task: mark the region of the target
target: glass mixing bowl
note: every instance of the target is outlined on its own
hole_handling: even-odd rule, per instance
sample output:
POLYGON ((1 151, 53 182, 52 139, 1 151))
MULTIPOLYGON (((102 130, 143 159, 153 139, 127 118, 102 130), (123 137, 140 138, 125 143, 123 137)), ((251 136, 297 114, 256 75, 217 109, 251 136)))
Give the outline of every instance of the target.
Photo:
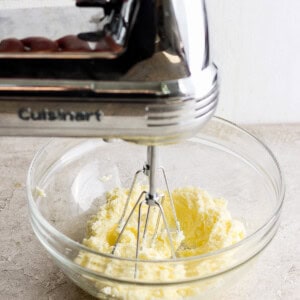
POLYGON ((105 201, 105 193, 117 186, 130 187, 135 171, 142 168, 146 158, 146 147, 121 141, 116 141, 108 143, 100 139, 87 140, 75 139, 53 139, 36 154, 29 171, 27 185, 27 191, 29 202, 30 217, 35 234, 58 265, 73 282, 92 295, 102 299, 201 299, 217 297, 233 282, 237 281, 242 271, 269 243, 277 231, 284 195, 284 186, 280 168, 273 154, 264 144, 246 131, 231 123, 219 118, 213 118, 198 135, 183 143, 160 147, 161 164, 165 167, 170 187, 197 186, 206 190, 212 195, 225 198, 228 202, 231 215, 245 224, 247 235, 245 239, 227 248, 199 256, 172 260, 154 261, 131 260, 93 251, 80 244, 85 235, 86 223, 105 201), (150 274, 163 270, 170 274, 176 275, 157 280, 154 276, 141 280, 134 278, 132 271, 136 267, 141 268, 150 274), (81 266, 74 261, 79 253, 89 253, 99 267, 92 270, 81 266), (117 276, 108 271, 107 265, 116 270, 124 270, 117 276), (181 269, 185 269, 184 276, 179 275, 181 269))

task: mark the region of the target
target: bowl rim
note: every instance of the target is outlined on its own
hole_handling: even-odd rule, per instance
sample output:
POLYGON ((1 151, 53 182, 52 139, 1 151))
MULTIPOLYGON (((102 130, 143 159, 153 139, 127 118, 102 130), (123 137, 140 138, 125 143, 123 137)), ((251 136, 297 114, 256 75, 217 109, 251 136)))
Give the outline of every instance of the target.
MULTIPOLYGON (((215 115, 212 119, 235 128, 253 139, 266 150, 272 160, 278 171, 279 177, 278 203, 276 208, 269 218, 262 225, 249 235, 240 241, 232 245, 207 253, 195 256, 176 258, 176 261, 172 258, 166 259, 152 260, 129 258, 120 257, 112 254, 99 252, 91 249, 65 235, 58 230, 47 221, 40 212, 33 198, 33 195, 31 187, 31 177, 35 165, 40 156, 45 150, 57 138, 52 138, 47 142, 37 151, 32 160, 27 173, 26 189, 30 212, 35 218, 53 234, 79 250, 82 251, 105 258, 119 261, 136 262, 141 262, 149 264, 164 263, 170 263, 187 262, 215 257, 241 247, 248 242, 252 240, 271 225, 274 226, 279 218, 285 198, 285 186, 284 177, 280 166, 275 156, 268 146, 254 135, 247 130, 241 127, 235 123, 215 115)), ((253 253, 252 257, 253 257, 262 250, 253 253)), ((74 261, 73 263, 78 266, 74 261)), ((233 268, 237 266, 232 266, 233 268)))

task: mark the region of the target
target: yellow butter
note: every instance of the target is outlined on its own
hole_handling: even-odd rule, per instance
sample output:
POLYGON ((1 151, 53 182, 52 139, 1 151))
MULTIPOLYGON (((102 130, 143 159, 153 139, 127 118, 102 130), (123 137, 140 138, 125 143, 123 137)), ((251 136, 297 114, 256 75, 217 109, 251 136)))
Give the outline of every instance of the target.
MULTIPOLYGON (((170 230, 177 257, 184 257, 195 256, 207 253, 232 245, 245 237, 245 227, 241 222, 232 218, 227 206, 227 202, 223 199, 211 197, 206 191, 196 187, 184 187, 175 189, 172 193, 176 213, 180 226, 181 232, 177 232, 168 195, 164 193, 163 207, 170 230)), ((91 218, 87 227, 87 235, 83 242, 85 246, 99 252, 111 254, 113 250, 120 231, 119 224, 128 194, 128 190, 117 188, 107 194, 106 204, 101 207, 96 215, 91 218)), ((151 210, 146 237, 139 253, 139 259, 150 260, 157 260, 168 259, 172 257, 172 253, 167 233, 161 220, 157 236, 153 242, 152 238, 155 230, 158 214, 158 208, 151 210)), ((179 288, 167 292, 163 289, 156 289, 152 292, 141 294, 133 289, 120 288, 116 286, 109 287, 100 285, 102 293, 128 300, 140 299, 182 299, 186 296, 196 293, 195 289, 179 288)), ((157 265, 155 270, 140 266, 136 275, 139 280, 150 280, 183 279, 188 272, 200 274, 202 271, 198 268, 188 270, 179 264, 169 269, 164 265, 157 265)), ((125 228, 123 235, 116 247, 114 255, 126 258, 136 258, 138 215, 137 208, 132 217, 125 228)), ((106 265, 95 256, 83 251, 76 259, 77 263, 84 267, 118 277, 127 276, 130 268, 126 268, 126 264, 120 265, 113 264, 109 260, 106 265)), ((128 216, 139 196, 146 187, 138 186, 133 191, 126 216, 128 216)), ((218 260, 212 261, 203 264, 204 272, 217 270, 223 262, 218 260)), ((143 232, 148 206, 143 204, 142 208, 141 236, 143 232)))

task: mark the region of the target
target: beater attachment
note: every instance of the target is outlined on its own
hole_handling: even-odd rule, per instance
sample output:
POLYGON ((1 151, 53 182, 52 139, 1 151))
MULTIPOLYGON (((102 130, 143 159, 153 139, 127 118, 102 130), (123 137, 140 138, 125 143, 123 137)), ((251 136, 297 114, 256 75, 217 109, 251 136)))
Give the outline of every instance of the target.
POLYGON ((157 174, 159 169, 162 172, 171 208, 172 216, 175 222, 176 228, 176 234, 180 235, 180 225, 178 221, 172 196, 169 187, 165 170, 161 167, 158 167, 158 149, 154 146, 148 146, 147 162, 142 169, 136 172, 126 201, 124 209, 118 224, 119 234, 113 248, 112 254, 114 254, 116 249, 129 222, 133 216, 135 211, 138 211, 137 233, 136 250, 136 259, 139 259, 139 254, 145 242, 148 230, 150 216, 154 208, 158 208, 158 214, 156 219, 154 232, 150 240, 151 240, 150 246, 153 246, 156 240, 160 226, 161 218, 170 244, 171 254, 172 258, 176 258, 175 248, 172 239, 171 230, 169 225, 163 208, 163 204, 165 200, 165 195, 157 193, 157 174), (127 218, 126 217, 127 210, 132 197, 133 191, 140 173, 146 175, 149 179, 149 190, 142 191, 130 212, 127 218), (148 206, 144 226, 143 232, 141 235, 142 227, 142 208, 144 205, 148 206))

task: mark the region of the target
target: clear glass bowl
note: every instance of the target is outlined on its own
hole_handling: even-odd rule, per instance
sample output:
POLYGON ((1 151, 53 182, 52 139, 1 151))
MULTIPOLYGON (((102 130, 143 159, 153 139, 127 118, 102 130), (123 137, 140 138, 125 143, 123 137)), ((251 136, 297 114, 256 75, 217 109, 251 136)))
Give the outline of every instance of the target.
POLYGON ((236 282, 241 272, 271 241, 277 230, 284 197, 284 185, 280 168, 273 154, 263 143, 244 130, 229 122, 219 118, 213 118, 198 135, 180 144, 160 147, 161 161, 165 168, 171 188, 190 185, 201 187, 214 196, 221 196, 228 200, 232 216, 246 224, 247 237, 235 245, 201 256, 173 260, 155 261, 134 261, 92 251, 81 244, 85 234, 86 223, 105 201, 104 193, 117 186, 129 187, 135 172, 143 166, 146 158, 146 150, 144 146, 118 141, 108 143, 100 139, 91 140, 69 139, 54 139, 44 146, 36 155, 29 170, 27 186, 31 222, 36 235, 46 249, 69 278, 88 293, 101 299, 204 299, 208 297, 218 297, 232 282, 236 282), (113 276, 108 272, 87 269, 75 263, 74 260, 81 251, 94 255, 101 270, 108 266, 129 272, 120 272, 120 277, 113 276), (150 276, 148 280, 133 279, 132 271, 136 266, 151 273, 164 269, 176 276, 158 280, 150 276), (185 275, 181 277, 178 271, 181 267, 186 270, 185 275), (114 293, 114 297, 108 295, 115 290, 121 291, 121 295, 114 293))

